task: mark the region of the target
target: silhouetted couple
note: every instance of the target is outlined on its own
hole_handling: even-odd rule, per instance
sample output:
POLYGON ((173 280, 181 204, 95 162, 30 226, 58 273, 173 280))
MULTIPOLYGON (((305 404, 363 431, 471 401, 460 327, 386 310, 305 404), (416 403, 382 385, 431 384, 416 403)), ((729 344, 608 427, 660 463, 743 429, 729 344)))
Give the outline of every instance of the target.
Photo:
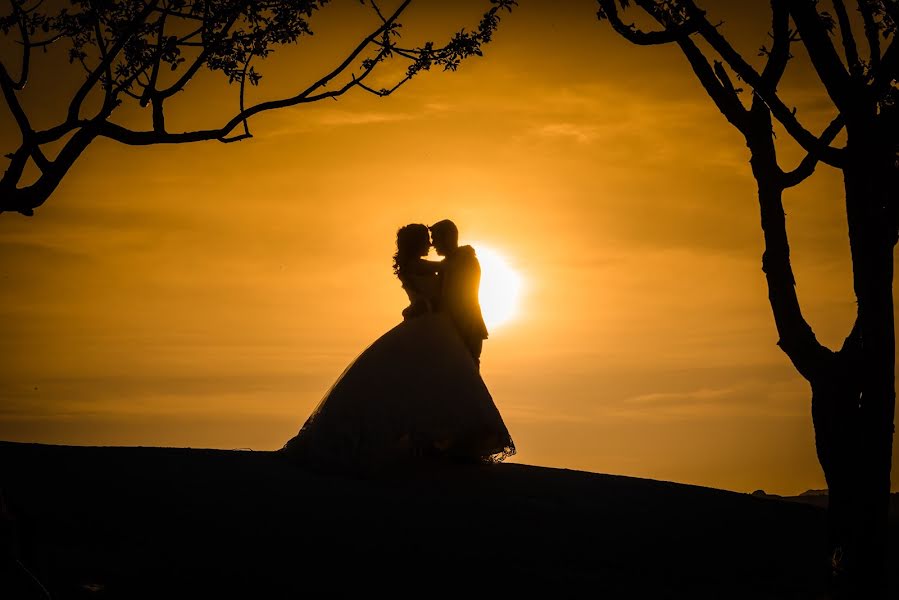
POLYGON ((480 266, 472 246, 458 246, 458 230, 453 222, 445 219, 429 227, 412 223, 398 230, 393 269, 411 303, 402 312, 404 320, 373 343, 342 373, 295 437, 281 450, 290 458, 318 468, 348 471, 375 470, 416 457, 445 457, 458 460, 494 462, 515 454, 514 443, 478 371, 482 345, 488 334, 479 305, 480 266), (430 261, 426 258, 432 245, 443 261, 430 261))

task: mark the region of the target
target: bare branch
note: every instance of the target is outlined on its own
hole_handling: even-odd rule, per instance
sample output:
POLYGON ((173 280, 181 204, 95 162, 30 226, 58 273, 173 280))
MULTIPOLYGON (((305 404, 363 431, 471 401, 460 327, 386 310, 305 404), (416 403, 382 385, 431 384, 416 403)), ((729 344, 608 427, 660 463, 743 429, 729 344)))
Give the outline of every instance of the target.
MULTIPOLYGON (((145 86, 139 103, 142 108, 146 106, 155 90, 162 57, 162 49, 164 38, 164 33, 167 13, 163 13, 158 22, 156 46, 155 57, 153 62, 152 69, 147 85, 145 86)), ((155 109, 156 103, 153 104, 155 109)))
MULTIPOLYGON (((786 188, 792 187, 797 185, 813 174, 818 162, 818 156, 813 153, 809 153, 803 159, 797 167, 791 171, 783 173, 782 178, 782 185, 786 188)), ((844 126, 844 120, 842 116, 838 114, 824 130, 819 138, 820 142, 826 145, 831 143, 844 126)))
POLYGON ((876 70, 879 66, 881 57, 880 40, 880 33, 879 28, 875 20, 871 4, 872 0, 859 0, 858 5, 863 20, 865 33, 869 49, 869 60, 872 70, 876 70))
POLYGON ((385 89, 377 90, 360 82, 357 82, 357 86, 363 90, 372 94, 379 97, 383 97, 387 95, 385 89))
POLYGON ((196 47, 201 47, 205 45, 201 42, 190 42, 191 39, 201 34, 205 29, 205 24, 199 27, 193 31, 179 38, 177 42, 179 46, 196 47))
POLYGON ((375 0, 370 0, 370 4, 372 8, 383 24, 387 22, 375 0))
POLYGON ((28 118, 23 108, 16 95, 15 83, 9 75, 4 65, 0 62, 0 88, 23 137, 23 141, 27 141, 33 132, 28 118))
POLYGON ((790 12, 801 35, 802 41, 807 50, 812 63, 828 94, 834 103, 841 112, 847 108, 850 78, 823 24, 814 0, 790 0, 790 12))
POLYGON ((160 98, 159 96, 154 94, 151 98, 152 107, 151 108, 152 127, 154 132, 165 133, 164 99, 160 98))
POLYGON ((409 60, 415 61, 419 59, 421 54, 420 50, 399 47, 392 43, 386 44, 384 42, 376 40, 372 40, 372 44, 380 48, 388 48, 395 54, 409 60))
POLYGON ((49 129, 34 132, 33 137, 35 143, 41 145, 57 141, 61 139, 73 131, 82 127, 90 122, 84 119, 79 119, 74 121, 67 120, 64 122, 49 129))
MULTIPOLYGON (((245 110, 245 92, 247 77, 247 72, 251 61, 248 59, 244 64, 241 74, 239 96, 239 113, 243 113, 245 110)), ((239 139, 245 139, 253 137, 249 129, 248 119, 244 118, 242 122, 243 123, 244 133, 238 136, 239 139)), ((234 138, 225 139, 223 138, 219 140, 226 143, 238 140, 234 138)))
POLYGON ((725 118, 746 136, 747 132, 747 111, 739 99, 736 91, 721 64, 715 60, 715 67, 710 66, 706 58, 690 38, 683 38, 677 42, 688 60, 693 70, 700 82, 725 118))
POLYGON ((42 172, 45 172, 51 167, 50 163, 39 146, 35 144, 31 147, 30 152, 31 157, 34 162, 42 172))
POLYGON ((782 189, 775 185, 772 189, 760 182, 758 195, 765 249, 762 258, 762 267, 768 286, 768 296, 779 338, 777 344, 789 358, 799 373, 811 382, 826 366, 832 352, 818 341, 813 330, 802 313, 795 287, 795 277, 791 266, 789 242, 786 231, 785 214, 782 201, 782 189))
MULTIPOLYGON (((231 142, 249 137, 245 134, 231 138, 225 138, 234 128, 256 114, 270 110, 314 102, 330 98, 338 98, 354 87, 361 86, 363 81, 381 60, 375 58, 359 77, 354 77, 338 89, 313 95, 309 93, 323 85, 318 82, 297 95, 292 97, 260 103, 243 110, 220 128, 179 133, 173 133, 153 131, 134 131, 117 124, 103 121, 96 124, 97 134, 130 145, 170 144, 214 140, 225 142, 231 142)), ((403 84, 404 80, 393 89, 403 84)))
POLYGON ((695 23, 697 31, 738 75, 742 79, 754 89, 755 93, 761 96, 775 118, 782 123, 789 134, 808 152, 816 153, 821 161, 832 166, 838 167, 842 164, 843 156, 842 150, 821 144, 817 136, 808 131, 797 119, 794 111, 785 105, 774 90, 768 88, 758 72, 750 65, 743 58, 705 17, 704 12, 699 9, 692 0, 681 0, 688 11, 690 20, 695 23))
MULTIPOLYGON (((738 95, 741 90, 736 89, 724 65, 716 60, 710 66, 709 61, 688 36, 683 36, 676 41, 684 53, 698 79, 725 118, 747 137, 750 135, 749 128, 748 112, 740 100, 738 95)), ((637 4, 642 8, 668 31, 678 28, 683 26, 669 12, 650 0, 637 0, 637 4)), ((689 18, 688 22, 701 23, 689 18)))
POLYGON ((771 50, 768 54, 768 59, 760 77, 760 82, 768 93, 775 93, 778 85, 785 71, 787 64, 791 57, 790 46, 792 39, 792 33, 789 28, 789 13, 786 4, 786 0, 771 0, 772 20, 772 36, 773 42, 771 50))
POLYGON ((35 48, 49 46, 66 36, 62 32, 54 35, 47 39, 41 40, 37 40, 30 39, 29 44, 32 49, 35 48))
MULTIPOLYGON (((10 160, 8 167, 0 181, 0 202, 5 196, 9 196, 11 191, 15 189, 16 182, 20 180, 30 155, 28 146, 23 143, 15 152, 7 156, 10 160)), ((0 206, 0 211, 5 210, 0 206)))
POLYGON ((101 59, 101 64, 105 65, 104 73, 105 79, 105 96, 104 105, 109 104, 112 100, 114 95, 113 88, 112 61, 106 59, 108 49, 101 30, 99 17, 94 20, 93 26, 99 52, 101 59))
POLYGON ((628 25, 621 20, 615 0, 598 0, 600 8, 596 15, 601 19, 608 19, 614 30, 630 42, 639 45, 658 45, 672 43, 695 32, 695 24, 690 20, 682 26, 655 31, 646 32, 638 29, 632 24, 628 25))
MULTIPOLYGON (((380 27, 360 42, 357 46, 337 67, 314 83, 305 90, 296 96, 297 98, 307 96, 320 87, 325 85, 352 64, 365 48, 372 43, 388 29, 394 23, 410 4, 411 0, 404 0, 404 1, 390 17, 390 18, 384 21, 380 27)), ((379 44, 381 47, 381 54, 387 52, 390 48, 379 44)))
POLYGON ((232 137, 224 138, 219 138, 218 141, 227 144, 241 141, 245 139, 248 139, 253 137, 248 130, 244 133, 232 137))
POLYGON ((120 89, 117 93, 126 95, 127 96, 139 102, 141 101, 142 97, 141 95, 138 95, 128 89, 120 89))
POLYGON ((379 97, 385 97, 390 95, 411 79, 411 76, 407 75, 400 80, 391 88, 383 88, 379 90, 375 90, 361 82, 361 80, 356 80, 356 85, 362 89, 379 97))
POLYGON ((863 68, 859 58, 858 51, 847 12, 843 0, 833 0, 834 7, 837 17, 842 42, 850 74, 857 79, 861 79, 863 75, 863 68))

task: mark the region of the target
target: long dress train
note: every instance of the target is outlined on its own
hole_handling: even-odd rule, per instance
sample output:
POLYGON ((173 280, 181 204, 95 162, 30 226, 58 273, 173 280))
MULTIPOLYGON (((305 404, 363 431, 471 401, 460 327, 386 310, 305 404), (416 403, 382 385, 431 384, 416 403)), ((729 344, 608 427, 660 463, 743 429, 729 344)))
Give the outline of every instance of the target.
POLYGON ((450 318, 442 313, 428 312, 404 321, 379 338, 350 364, 329 390, 298 433, 281 450, 290 458, 311 466, 331 470, 374 470, 423 455, 495 462, 515 454, 515 446, 472 357, 450 318))

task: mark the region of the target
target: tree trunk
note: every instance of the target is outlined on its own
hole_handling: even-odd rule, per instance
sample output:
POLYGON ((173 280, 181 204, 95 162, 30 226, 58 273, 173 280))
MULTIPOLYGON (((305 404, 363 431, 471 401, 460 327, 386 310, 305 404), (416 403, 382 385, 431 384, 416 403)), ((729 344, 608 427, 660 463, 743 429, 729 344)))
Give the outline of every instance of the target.
POLYGON ((811 327, 804 319, 795 289, 782 198, 784 188, 774 156, 773 147, 765 137, 751 146, 753 172, 758 184, 758 194, 765 245, 763 267, 768 287, 768 295, 779 337, 778 345, 790 359, 797 371, 810 383, 812 391, 811 408, 817 454, 828 485, 828 548, 833 568, 833 590, 837 596, 850 595, 852 586, 847 573, 848 566, 844 556, 852 542, 856 528, 856 517, 859 513, 857 489, 860 381, 860 333, 858 321, 840 351, 835 353, 818 342, 811 327))
POLYGON ((847 144, 848 161, 844 171, 844 177, 855 290, 858 303, 858 324, 861 341, 860 360, 860 385, 858 451, 855 482, 855 526, 849 566, 855 574, 850 579, 860 597, 877 598, 886 596, 887 535, 892 447, 895 406, 895 338, 892 287, 895 234, 891 210, 891 195, 896 192, 890 187, 895 153, 873 127, 864 127, 861 134, 850 129, 847 144))
POLYGON ((786 228, 786 220, 782 199, 784 187, 776 161, 768 127, 766 139, 750 143, 752 154, 751 166, 758 185, 758 196, 765 249, 762 258, 762 268, 766 278, 769 299, 779 338, 778 345, 790 359, 797 371, 809 382, 815 381, 821 372, 826 372, 834 353, 820 343, 802 314, 795 288, 795 280, 790 260, 790 251, 786 228))
POLYGON ((855 328, 841 351, 833 356, 828 369, 823 370, 812 382, 812 411, 817 457, 824 473, 828 491, 828 548, 832 570, 832 587, 835 597, 851 596, 845 557, 846 550, 851 544, 854 528, 854 516, 857 512, 855 491, 856 487, 859 407, 860 391, 858 360, 857 328, 855 328))

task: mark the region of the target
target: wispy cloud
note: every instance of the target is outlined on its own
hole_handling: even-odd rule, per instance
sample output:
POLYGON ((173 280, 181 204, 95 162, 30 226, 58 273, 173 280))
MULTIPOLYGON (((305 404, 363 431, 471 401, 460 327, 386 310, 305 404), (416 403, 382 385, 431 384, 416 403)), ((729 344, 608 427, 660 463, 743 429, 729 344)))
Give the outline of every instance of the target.
POLYGON ((610 411, 610 415, 622 418, 651 421, 665 421, 725 417, 729 418, 772 417, 800 417, 805 415, 806 405, 796 401, 798 381, 757 381, 751 380, 739 382, 730 386, 644 393, 624 398, 610 411))
POLYGON ((580 424, 589 422, 589 415, 583 413, 561 412, 550 406, 545 405, 527 404, 520 402, 506 401, 501 404, 502 411, 506 419, 521 423, 573 423, 580 424))
POLYGON ((688 392, 660 392, 643 394, 626 399, 625 402, 630 404, 656 407, 663 406, 671 406, 687 404, 695 405, 700 404, 707 404, 710 402, 716 402, 733 393, 733 388, 723 388, 721 389, 700 389, 688 392))
POLYGON ((399 112, 379 112, 373 111, 363 112, 339 110, 330 110, 320 112, 313 121, 316 124, 328 126, 347 126, 404 121, 410 120, 416 118, 414 114, 399 112))
POLYGON ((264 132, 264 138, 270 138, 329 129, 406 122, 429 117, 436 113, 450 110, 447 105, 427 104, 419 111, 372 111, 332 108, 299 109, 271 115, 271 119, 277 121, 276 125, 264 132))
POLYGON ((535 133, 540 136, 552 138, 564 138, 571 139, 581 144, 587 144, 593 141, 597 137, 598 127, 566 122, 559 123, 549 123, 535 128, 535 133))
POLYGON ((40 264, 50 264, 58 268, 63 261, 67 265, 90 259, 90 255, 86 252, 74 248, 70 248, 42 240, 17 239, 14 235, 8 239, 0 241, 0 257, 4 257, 0 262, 0 268, 4 268, 13 263, 34 261, 40 264))

